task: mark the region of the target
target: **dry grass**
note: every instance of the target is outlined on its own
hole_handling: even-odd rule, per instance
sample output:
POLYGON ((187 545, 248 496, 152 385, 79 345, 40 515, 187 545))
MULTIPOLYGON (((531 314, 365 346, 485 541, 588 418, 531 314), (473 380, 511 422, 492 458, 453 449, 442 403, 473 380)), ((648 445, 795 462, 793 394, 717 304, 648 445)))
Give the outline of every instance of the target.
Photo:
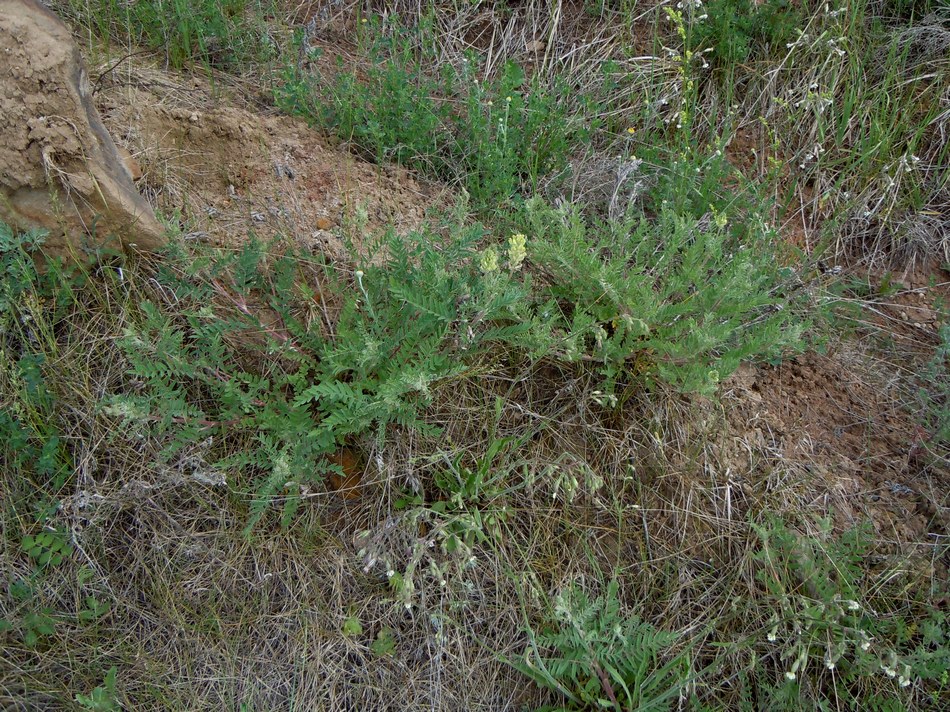
MULTIPOLYGON (((109 664, 120 666, 119 697, 129 709, 350 709, 517 710, 555 700, 525 683, 503 660, 521 658, 527 650, 526 626, 544 626, 556 595, 577 581, 596 591, 612 576, 619 577, 625 607, 666 630, 678 630, 702 698, 736 702, 738 677, 753 658, 766 675, 782 675, 781 649, 764 640, 772 612, 762 597, 759 526, 778 515, 809 536, 824 538, 815 516, 849 510, 848 497, 834 488, 820 447, 792 454, 766 418, 744 377, 726 384, 720 402, 668 394, 623 393, 619 409, 601 407, 590 374, 542 364, 491 368, 442 388, 427 418, 445 429, 439 440, 400 431, 382 445, 369 440, 360 446, 366 464, 356 501, 314 492, 289 530, 265 522, 248 538, 242 535, 248 503, 241 484, 208 467, 200 446, 165 464, 156 459, 156 443, 137 441, 92 403, 124 387, 125 369, 113 339, 135 315, 134 298, 156 297, 145 270, 129 270, 126 279, 134 295, 103 291, 95 308, 77 311, 51 366, 66 368, 57 384, 58 416, 77 464, 76 486, 52 522, 66 526, 78 551, 73 560, 44 577, 37 601, 61 613, 55 634, 33 649, 7 637, 0 682, 8 709, 72 709, 73 694, 96 687, 109 664), (449 457, 478 458, 493 437, 522 437, 525 444, 498 461, 502 480, 477 507, 508 512, 488 541, 463 554, 448 555, 442 547, 449 519, 428 509, 441 496, 432 479, 449 457), (100 621, 81 625, 68 620, 87 594, 110 601, 112 608, 100 621), (407 574, 414 568, 414 591, 401 597, 387 584, 387 569, 407 574), (392 632, 393 653, 373 651, 373 642, 385 628, 392 632), (419 493, 425 504, 400 510, 395 501, 407 492, 419 493), (347 635, 344 626, 353 617, 363 632, 347 635), (718 670, 714 686, 700 672, 718 670), (564 488, 565 477, 576 477, 576 489, 564 488), (505 403, 495 423, 496 398, 505 403)), ((867 581, 869 594, 892 578, 938 588, 946 550, 897 532, 867 581)), ((12 544, 32 523, 4 518, 4 575, 27 577, 30 571, 12 544)), ((871 388, 881 388, 859 357, 847 357, 871 388)), ((9 475, 3 479, 4 502, 23 486, 9 475)), ((2 618, 15 615, 16 604, 4 596, 2 618)))
MULTIPOLYGON (((830 517, 838 533, 868 516, 876 525, 862 589, 878 617, 916 615, 928 591, 936 601, 947 583, 948 467, 942 444, 926 443, 912 456, 910 449, 917 378, 906 354, 933 349, 933 338, 893 329, 897 351, 885 352, 866 334, 894 327, 892 305, 866 300, 858 339, 837 341, 827 359, 740 371, 713 400, 634 388, 619 391, 617 408, 605 407, 592 373, 503 354, 441 388, 425 419, 444 431, 438 439, 403 431, 354 443, 364 465, 357 499, 314 489, 289 529, 279 528, 276 513, 245 537, 250 485, 207 465, 209 441, 163 463, 159 443, 138 439, 98 405, 107 394, 135 388, 116 340, 141 317, 137 305, 145 297, 175 309, 147 264, 127 267, 121 281, 94 278, 92 295, 39 340, 56 405, 52 415, 76 467, 73 485, 50 523, 64 527, 78 550, 69 562, 44 574, 29 605, 57 611, 56 632, 30 648, 11 632, 0 632, 0 707, 12 710, 75 709, 74 695, 97 687, 111 664, 119 666, 119 699, 127 709, 517 710, 559 703, 556 695, 531 685, 504 661, 525 656, 530 631, 549 625, 556 595, 578 581, 596 592, 617 576, 625 609, 681 637, 671 653, 686 653, 690 668, 676 707, 692 709, 691 693, 719 709, 738 709, 748 676, 779 686, 788 667, 782 644, 768 639, 776 609, 763 577, 761 529, 778 516, 803 537, 830 542, 819 518, 830 517), (524 440, 497 462, 498 482, 478 500, 445 514, 431 506, 447 497, 435 480, 457 456, 470 465, 502 436, 524 440), (503 513, 485 541, 451 555, 443 546, 453 524, 475 511, 503 513), (840 454, 842 426, 821 408, 850 392, 858 395, 840 408, 864 428, 865 447, 840 454), (110 602, 111 610, 95 622, 79 623, 75 616, 89 594, 110 602), (411 592, 390 585, 390 570, 413 582, 411 592), (388 629, 394 645, 389 653, 373 643, 388 629), (844 382, 825 402, 810 397, 844 382), (802 372, 820 372, 823 380, 802 382, 802 372), (894 449, 875 449, 896 432, 894 449), (398 503, 409 494, 421 499, 406 508, 398 503)), ((653 50, 670 39, 655 7, 587 14, 575 5, 531 1, 505 8, 484 2, 445 6, 435 16, 436 57, 455 64, 469 48, 486 54, 488 73, 510 58, 596 89, 601 61, 614 58, 627 78, 598 119, 663 124, 675 95, 675 64, 653 50)), ((946 109, 929 120, 931 186, 922 210, 897 212, 885 224, 846 212, 830 243, 840 259, 862 246, 861 260, 947 255, 946 183, 935 174, 945 161, 946 109)), ((724 119, 724 97, 710 88, 697 108, 709 138, 728 125, 735 132, 765 119, 782 138, 779 160, 797 164, 816 138, 805 114, 781 116, 769 97, 790 96, 824 77, 814 64, 782 86, 792 55, 748 80, 746 94, 724 119)), ((609 214, 620 213, 652 176, 630 171, 612 155, 597 152, 578 157, 572 195, 609 214)), ((309 29, 310 41, 350 52, 343 38, 365 12, 423 18, 421 4, 299 4, 284 11, 309 29)), ((32 567, 17 547, 36 522, 22 502, 33 484, 11 465, 0 475, 3 580, 29 579, 32 567)), ((819 173, 783 220, 819 226, 830 211, 854 206, 821 197, 841 187, 835 175, 819 173)), ((944 28, 925 25, 908 31, 918 74, 943 68, 944 28)), ((3 351, 0 403, 6 409, 25 399, 12 362, 3 351)), ((165 201, 186 200, 174 181, 175 154, 169 151, 145 172, 160 171, 165 201)), ((134 77, 200 105, 186 81, 158 72, 134 77)), ((831 672, 815 672, 808 694, 832 696, 840 682, 831 672)), ((21 618, 26 604, 0 591, 0 619, 21 618)), ((922 684, 907 694, 909 709, 937 709, 922 684)), ((893 694, 896 684, 880 676, 865 687, 893 694)), ((858 203, 885 196, 872 181, 858 203)), ((748 171, 769 172, 762 156, 748 171)), ((782 174, 791 191, 801 175, 782 174)))
MULTIPOLYGON (((753 649, 760 665, 781 669, 780 650, 764 643, 770 610, 752 605, 761 590, 753 554, 761 548, 753 525, 779 514, 817 538, 814 517, 847 506, 841 498, 823 496, 821 454, 791 458, 775 433, 763 435, 750 423, 725 415, 748 413, 748 386, 727 384, 720 403, 667 394, 631 395, 617 411, 600 407, 590 375, 542 365, 488 371, 443 388, 429 418, 446 430, 438 441, 400 432, 384 444, 363 443, 366 466, 357 500, 344 500, 331 493, 313 493, 290 530, 264 524, 248 539, 240 534, 247 511, 240 484, 207 467, 201 446, 164 465, 155 460, 154 444, 129 441, 111 419, 91 406, 125 378, 111 336, 129 316, 108 312, 74 325, 58 358, 73 366, 58 393, 78 466, 76 488, 54 520, 67 526, 79 552, 74 561, 44 579, 41 601, 57 611, 71 611, 86 594, 110 601, 112 611, 93 625, 64 624, 37 650, 8 640, 0 682, 13 709, 66 709, 74 692, 95 687, 104 661, 119 664, 121 698, 134 709, 217 709, 242 703, 250 709, 519 709, 552 700, 524 683, 501 659, 522 657, 526 649, 525 624, 542 625, 556 594, 578 581, 596 589, 613 574, 620 578, 625 605, 646 619, 681 634, 681 646, 694 650, 694 672, 712 664, 727 675, 702 693, 729 700, 735 674, 753 649), (394 501, 406 491, 420 492, 427 503, 440 497, 432 479, 445 454, 479 456, 489 445, 490 429, 496 437, 526 437, 526 443, 499 463, 506 474, 497 493, 480 505, 484 512, 504 505, 509 513, 490 540, 464 556, 446 554, 440 546, 447 521, 422 507, 399 511, 394 501), (415 565, 415 589, 404 605, 387 584, 386 569, 404 572, 415 565), (373 652, 372 643, 383 629, 391 630, 396 645, 392 655, 373 652), (709 646, 727 634, 735 641, 757 641, 723 654, 709 646), (578 478, 573 495, 551 493, 564 475, 578 478), (343 624, 354 616, 363 632, 347 636, 343 624), (494 404, 500 396, 506 405, 492 426, 494 404), (64 669, 64 650, 76 661, 64 669)), ((901 540, 881 578, 926 553, 901 540)), ((15 550, 5 550, 6 575, 29 575, 15 550)), ((130 272, 131 285, 148 275, 130 272)))

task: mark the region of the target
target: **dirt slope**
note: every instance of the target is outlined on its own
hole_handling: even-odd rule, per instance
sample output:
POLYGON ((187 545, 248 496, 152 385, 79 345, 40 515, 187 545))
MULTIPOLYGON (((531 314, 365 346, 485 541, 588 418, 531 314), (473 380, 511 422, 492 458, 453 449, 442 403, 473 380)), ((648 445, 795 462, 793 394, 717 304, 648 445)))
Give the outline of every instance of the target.
POLYGON ((116 67, 102 66, 95 99, 104 121, 119 145, 130 153, 140 189, 166 217, 177 216, 187 236, 221 246, 235 246, 244 243, 251 232, 267 240, 279 234, 291 238, 298 247, 343 256, 343 230, 358 245, 365 234, 391 225, 403 232, 420 226, 427 208, 440 201, 445 189, 419 181, 403 169, 371 165, 327 144, 325 138, 298 119, 270 114, 244 107, 240 93, 219 85, 213 88, 205 79, 184 77, 125 62, 116 67))

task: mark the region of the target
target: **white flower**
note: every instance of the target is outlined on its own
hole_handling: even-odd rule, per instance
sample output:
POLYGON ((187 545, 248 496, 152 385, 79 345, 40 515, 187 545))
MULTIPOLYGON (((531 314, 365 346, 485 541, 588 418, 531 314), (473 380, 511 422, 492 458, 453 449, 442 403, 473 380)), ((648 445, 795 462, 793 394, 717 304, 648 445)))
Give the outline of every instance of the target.
POLYGON ((909 665, 905 664, 903 667, 903 671, 898 680, 901 687, 906 687, 910 685, 911 681, 911 670, 909 665))

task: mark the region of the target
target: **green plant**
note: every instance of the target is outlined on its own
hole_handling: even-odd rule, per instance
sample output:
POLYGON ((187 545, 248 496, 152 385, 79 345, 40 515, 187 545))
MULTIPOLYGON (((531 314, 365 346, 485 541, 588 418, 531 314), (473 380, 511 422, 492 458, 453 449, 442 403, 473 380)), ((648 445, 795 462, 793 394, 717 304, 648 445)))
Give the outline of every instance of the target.
MULTIPOLYGON (((35 647, 42 637, 53 635, 55 631, 55 621, 51 615, 52 611, 46 607, 36 610, 29 610, 21 615, 0 619, 0 632, 18 630, 25 644, 29 647, 35 647)), ((15 601, 21 603, 30 603, 36 594, 32 583, 21 580, 8 582, 8 595, 15 601)))
MULTIPOLYGON (((500 526, 511 516, 506 496, 514 487, 509 476, 517 469, 518 461, 514 455, 527 438, 492 438, 484 454, 477 458, 472 466, 466 465, 469 454, 460 454, 450 459, 443 453, 444 467, 439 468, 433 480, 443 498, 430 503, 425 509, 426 514, 433 515, 433 523, 440 532, 441 548, 449 555, 460 553, 466 558, 471 555, 472 548, 500 534, 500 526)), ((423 505, 421 498, 408 498, 404 504, 423 505)), ((496 402, 496 414, 501 412, 502 402, 500 398, 496 402)))
POLYGON ((478 209, 490 212, 514 199, 520 191, 530 196, 544 179, 557 175, 564 169, 569 153, 585 141, 590 127, 569 112, 565 84, 535 76, 529 79, 518 65, 508 61, 492 80, 480 80, 481 72, 476 54, 468 54, 460 70, 446 64, 439 75, 428 72, 426 49, 431 30, 425 23, 409 30, 397 22, 382 24, 375 19, 360 30, 369 64, 362 73, 344 69, 341 62, 332 77, 311 76, 295 68, 287 70, 283 84, 275 90, 278 105, 290 112, 305 115, 311 122, 336 134, 376 161, 394 161, 463 186, 478 209))
POLYGON ((382 658, 389 657, 395 654, 396 648, 396 642, 393 630, 388 627, 383 627, 378 633, 371 645, 372 652, 378 657, 382 658))
POLYGON ((37 610, 26 613, 22 619, 22 628, 23 642, 29 647, 35 647, 43 637, 52 636, 55 632, 55 620, 50 609, 46 608, 45 609, 37 610))
MULTIPOLYGON (((35 648, 42 639, 55 634, 57 621, 67 616, 42 603, 38 586, 52 569, 65 563, 74 550, 67 533, 59 529, 48 528, 40 533, 23 537, 19 547, 33 563, 34 568, 28 577, 8 580, 7 592, 15 606, 8 618, 0 619, 0 630, 17 630, 26 646, 35 648)), ((87 608, 78 611, 76 618, 80 621, 94 620, 108 611, 110 607, 91 596, 86 598, 87 608)), ((39 517, 43 522, 50 514, 41 510, 39 517)))
POLYGON ((571 702, 568 709, 655 710, 670 709, 685 680, 683 655, 670 654, 670 649, 678 638, 677 634, 660 630, 621 610, 618 579, 611 579, 602 595, 593 598, 579 585, 570 586, 554 603, 554 621, 537 632, 529 631, 530 641, 524 660, 508 661, 518 670, 540 685, 558 692, 571 702))
POLYGON ((109 613, 111 609, 111 604, 107 601, 102 601, 91 595, 84 598, 84 607, 80 608, 77 614, 78 620, 85 623, 93 622, 101 618, 109 613))
MULTIPOLYGON (((40 525, 44 524, 60 491, 65 487, 73 472, 72 459, 60 435, 55 394, 47 376, 50 366, 60 355, 56 329, 73 305, 87 275, 81 270, 67 270, 55 260, 48 260, 45 270, 38 270, 33 255, 43 245, 44 235, 38 232, 18 233, 0 222, 0 386, 2 390, 0 414, 0 460, 10 483, 4 506, 21 512, 32 508, 40 525)), ((64 547, 56 534, 49 532, 31 543, 23 539, 23 546, 46 563, 60 555, 64 547)))
POLYGON ((343 298, 337 319, 325 328, 300 317, 293 299, 316 294, 304 278, 305 262, 283 257, 265 269, 261 245, 251 244, 235 259, 207 263, 187 276, 165 277, 178 290, 182 315, 178 318, 149 303, 142 304, 143 324, 128 333, 125 344, 133 376, 145 387, 109 400, 109 412, 163 440, 165 458, 192 444, 215 437, 226 446, 213 464, 222 470, 253 474, 258 484, 250 521, 257 522, 274 492, 287 491, 285 522, 295 508, 300 487, 340 468, 324 459, 348 438, 372 434, 382 443, 388 427, 396 425, 434 431, 420 416, 434 384, 462 375, 491 344, 514 340, 526 327, 513 322, 513 309, 524 293, 515 283, 485 280, 473 263, 473 245, 482 235, 480 229, 455 225, 446 244, 434 235, 388 236, 369 253, 388 256, 384 261, 364 264, 345 280, 327 270, 325 278, 343 298), (270 308, 278 320, 265 326, 259 316, 263 308, 270 308), (254 372, 243 368, 250 352, 260 361, 254 372), (222 298, 230 315, 209 305, 222 298))
POLYGON ((277 50, 267 31, 265 19, 271 8, 270 0, 140 0, 136 2, 123 2, 119 0, 59 0, 58 4, 66 16, 91 25, 102 39, 112 38, 164 52, 167 63, 176 69, 195 64, 237 71, 251 63, 271 59, 277 50))
POLYGON ((117 666, 112 666, 108 671, 104 679, 103 684, 94 688, 89 695, 77 694, 75 699, 82 709, 98 712, 112 712, 123 709, 117 699, 115 690, 117 674, 117 666))
POLYGON ((722 216, 702 220, 681 216, 666 206, 654 222, 632 213, 625 221, 598 226, 587 223, 574 208, 554 209, 532 200, 527 209, 532 261, 546 278, 536 307, 539 341, 561 359, 596 363, 610 386, 620 377, 666 382, 686 391, 709 391, 747 359, 772 359, 804 345, 806 295, 795 287, 794 271, 777 265, 775 237, 763 223, 750 222, 742 240, 722 216))
POLYGON ((35 535, 29 535, 24 537, 21 543, 21 547, 36 564, 40 568, 57 566, 73 553, 73 547, 69 542, 68 535, 62 531, 48 530, 35 535))
POLYGON ((537 193, 542 183, 558 177, 566 168, 568 157, 588 142, 591 127, 587 118, 574 113, 568 101, 569 92, 565 83, 556 79, 548 80, 537 75, 528 78, 522 68, 512 62, 506 63, 493 81, 480 81, 476 58, 472 54, 457 77, 450 74, 443 92, 459 108, 450 115, 452 141, 445 157, 447 177, 455 179, 465 187, 477 205, 492 208, 503 207, 517 195, 530 196, 537 193))
POLYGON ((358 617, 352 615, 347 617, 343 624, 342 629, 343 634, 347 637, 356 637, 362 635, 363 631, 363 627, 358 617))
POLYGON ((7 587, 7 593, 12 601, 16 603, 17 608, 4 618, 0 619, 0 633, 7 631, 14 631, 18 632, 24 644, 30 648, 35 648, 45 638, 54 634, 56 630, 56 620, 55 613, 50 607, 37 605, 37 594, 35 582, 38 577, 35 573, 29 580, 20 579, 9 581, 7 587))
POLYGON ((45 270, 38 270, 32 255, 43 243, 42 233, 18 233, 0 222, 0 469, 4 474, 0 486, 4 521, 17 521, 9 530, 15 531, 19 551, 31 567, 27 575, 12 573, 3 580, 11 607, 5 610, 1 628, 17 632, 26 647, 33 648, 55 633, 60 614, 42 598, 40 584, 50 571, 66 563, 75 550, 65 527, 53 523, 59 497, 72 475, 72 460, 60 434, 56 396, 48 377, 49 364, 59 357, 55 328, 72 304, 75 286, 83 280, 83 271, 68 273, 55 260, 49 260, 45 270))
POLYGON ((853 529, 836 538, 826 529, 821 538, 801 536, 780 522, 774 521, 757 529, 763 545, 756 557, 763 565, 758 574, 773 608, 766 641, 779 649, 783 676, 776 688, 791 704, 808 700, 810 686, 802 682, 829 675, 837 698, 865 709, 869 681, 887 690, 887 697, 900 699, 904 691, 919 683, 946 688, 945 672, 950 664, 950 644, 946 614, 925 603, 884 613, 875 609, 880 605, 892 606, 900 600, 881 591, 872 600, 865 567, 872 551, 867 527, 853 529))
POLYGON ((794 31, 802 26, 802 12, 808 12, 807 2, 802 9, 785 0, 769 0, 759 3, 748 0, 709 0, 703 9, 704 19, 692 25, 692 42, 694 51, 702 51, 712 47, 711 62, 722 67, 728 67, 748 61, 756 52, 768 50, 784 52, 786 43, 794 39, 794 31))
POLYGON ((337 65, 337 73, 327 82, 321 82, 295 68, 288 68, 283 84, 276 89, 277 103, 287 111, 304 115, 317 125, 333 131, 371 158, 381 162, 387 160, 414 167, 430 167, 445 140, 444 131, 445 109, 437 99, 440 82, 424 73, 414 48, 413 35, 398 25, 384 35, 375 20, 372 29, 363 29, 362 33, 372 32, 374 38, 367 49, 369 65, 365 73, 346 72, 340 59, 337 65))

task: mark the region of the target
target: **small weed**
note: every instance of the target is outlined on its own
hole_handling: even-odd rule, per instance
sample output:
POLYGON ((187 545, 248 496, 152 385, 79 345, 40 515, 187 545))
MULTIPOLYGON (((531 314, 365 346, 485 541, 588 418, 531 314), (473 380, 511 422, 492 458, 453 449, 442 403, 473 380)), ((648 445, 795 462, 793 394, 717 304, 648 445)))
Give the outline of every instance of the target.
POLYGON ((101 601, 94 596, 86 596, 84 600, 84 606, 78 610, 77 619, 82 622, 89 623, 96 621, 108 614, 111 609, 111 604, 107 601, 101 601))
POLYGON ((704 7, 699 3, 705 21, 696 21, 693 27, 692 50, 699 52, 711 48, 711 63, 727 71, 735 65, 749 61, 756 54, 774 54, 784 52, 786 44, 795 37, 795 30, 801 27, 803 18, 799 9, 787 0, 769 0, 760 3, 749 0, 709 0, 704 7))
POLYGON ((668 653, 679 637, 674 633, 661 631, 622 610, 619 598, 619 582, 612 578, 602 596, 592 597, 580 586, 571 586, 555 601, 553 625, 546 625, 537 632, 531 631, 531 640, 524 660, 509 661, 514 667, 537 683, 560 693, 572 704, 569 709, 670 710, 685 681, 683 656, 668 653))
POLYGON ((387 627, 383 627, 378 633, 371 646, 372 652, 378 657, 382 658, 394 655, 396 650, 396 642, 393 630, 387 627))
POLYGON ((565 168, 568 155, 587 139, 588 131, 567 109, 567 88, 558 82, 548 83, 537 77, 528 79, 522 69, 512 61, 505 64, 496 79, 482 82, 478 56, 470 53, 460 70, 446 64, 439 75, 429 74, 420 46, 427 46, 425 24, 410 31, 397 23, 382 25, 376 20, 363 29, 369 63, 365 72, 356 73, 340 67, 332 77, 316 77, 301 73, 299 69, 289 69, 284 83, 276 92, 277 104, 291 113, 302 114, 316 125, 334 132, 376 162, 394 161, 465 188, 475 207, 489 214, 513 200, 520 193, 533 194, 543 181, 559 174, 565 168))
POLYGON ((867 528, 856 528, 836 538, 826 535, 820 539, 800 536, 778 521, 759 530, 763 545, 756 557, 763 566, 758 574, 774 607, 766 640, 779 648, 784 677, 780 687, 793 703, 803 701, 810 686, 801 681, 829 676, 837 697, 863 708, 868 678, 876 678, 876 685, 884 685, 895 698, 916 685, 940 686, 950 660, 946 614, 927 605, 912 612, 909 608, 885 614, 875 610, 877 604, 891 605, 898 602, 879 593, 874 600, 868 600, 865 564, 871 552, 867 528))
POLYGON ((589 360, 598 364, 610 387, 620 377, 666 382, 686 391, 709 391, 747 359, 771 359, 803 346, 806 322, 800 313, 808 299, 794 285, 794 272, 778 267, 769 228, 751 223, 743 241, 723 223, 687 218, 666 207, 655 223, 633 214, 625 221, 594 228, 574 210, 553 210, 536 201, 528 209, 532 261, 545 273, 547 301, 538 303, 539 323, 544 324, 543 340, 566 361, 589 360))
POLYGON ((57 566, 73 553, 73 547, 69 542, 68 536, 63 532, 54 530, 24 537, 21 543, 21 547, 36 564, 40 568, 57 566))
POLYGON ((349 616, 344 622, 342 629, 343 634, 348 637, 353 638, 360 636, 363 632, 363 627, 359 619, 355 616, 349 616))
POLYGON ((98 712, 112 712, 123 709, 116 697, 117 666, 111 666, 104 679, 103 684, 97 687, 88 695, 77 694, 75 699, 82 709, 98 712))

